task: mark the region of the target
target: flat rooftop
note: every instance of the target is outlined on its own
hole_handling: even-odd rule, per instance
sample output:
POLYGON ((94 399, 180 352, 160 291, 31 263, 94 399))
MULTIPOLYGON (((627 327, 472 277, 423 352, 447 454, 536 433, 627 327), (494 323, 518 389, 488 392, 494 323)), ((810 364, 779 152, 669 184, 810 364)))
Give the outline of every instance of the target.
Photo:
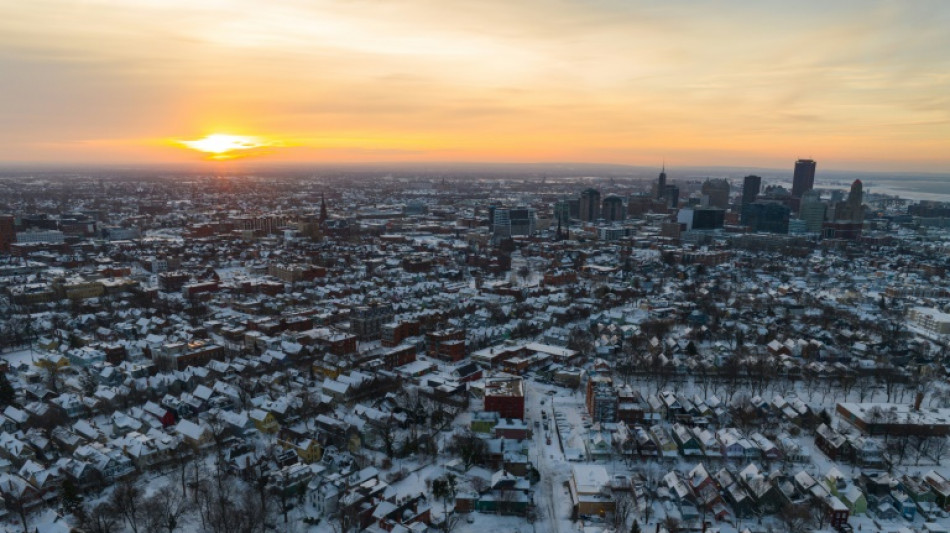
POLYGON ((499 396, 524 397, 523 379, 515 377, 505 377, 503 378, 487 378, 485 385, 485 396, 499 396))

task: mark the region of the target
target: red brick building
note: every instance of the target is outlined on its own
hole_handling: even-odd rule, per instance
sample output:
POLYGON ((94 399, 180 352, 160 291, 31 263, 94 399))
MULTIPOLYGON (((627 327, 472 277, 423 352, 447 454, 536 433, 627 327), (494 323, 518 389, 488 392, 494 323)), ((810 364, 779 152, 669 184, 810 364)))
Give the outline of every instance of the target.
POLYGON ((386 352, 382 355, 384 365, 387 370, 392 370, 397 367, 416 361, 416 348, 412 345, 401 345, 386 352))
POLYGON ((486 379, 484 402, 484 411, 497 412, 503 418, 524 419, 524 389, 523 380, 519 377, 500 377, 486 379))
POLYGON ((410 321, 406 322, 392 323, 382 325, 380 333, 382 346, 393 347, 400 345, 406 339, 410 337, 419 335, 420 325, 418 321, 410 321))
POLYGON ((431 332, 426 334, 427 356, 449 361, 459 361, 464 358, 466 354, 465 331, 460 329, 452 328, 453 329, 442 330, 431 332))

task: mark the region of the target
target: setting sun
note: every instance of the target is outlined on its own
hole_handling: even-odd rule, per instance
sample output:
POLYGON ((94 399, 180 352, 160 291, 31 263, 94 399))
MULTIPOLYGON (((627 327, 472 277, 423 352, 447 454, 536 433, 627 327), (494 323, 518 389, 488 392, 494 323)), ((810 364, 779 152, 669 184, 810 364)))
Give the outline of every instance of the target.
POLYGON ((198 140, 187 140, 177 141, 182 145, 191 149, 209 154, 211 159, 229 159, 246 156, 251 151, 274 145, 258 137, 223 134, 212 134, 198 140))

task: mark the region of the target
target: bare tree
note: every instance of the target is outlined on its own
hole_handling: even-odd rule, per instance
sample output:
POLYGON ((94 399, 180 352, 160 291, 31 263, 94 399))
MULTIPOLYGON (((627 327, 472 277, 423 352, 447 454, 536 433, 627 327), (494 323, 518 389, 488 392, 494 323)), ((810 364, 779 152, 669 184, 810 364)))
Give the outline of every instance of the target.
POLYGON ((7 487, 2 487, 7 494, 4 498, 7 509, 15 513, 20 520, 23 528, 23 533, 30 533, 29 526, 29 510, 26 499, 23 493, 15 490, 9 492, 7 487))
POLYGON ((138 528, 142 519, 142 496, 141 489, 133 483, 129 481, 123 481, 116 486, 108 501, 111 508, 115 514, 125 521, 134 533, 138 533, 138 528))
POLYGON ((667 530, 668 533, 679 533, 681 527, 681 523, 680 519, 674 516, 667 516, 662 523, 663 527, 667 530))
POLYGON ((937 466, 941 466, 943 459, 945 459, 948 452, 948 446, 950 446, 947 437, 941 436, 933 436, 927 438, 929 443, 927 447, 928 449, 928 456, 934 461, 937 466))
POLYGON ((143 502, 145 523, 150 525, 146 529, 150 531, 172 533, 181 527, 181 517, 192 507, 183 493, 170 486, 165 486, 143 502))
POLYGON ((448 449, 459 455, 464 462, 466 470, 475 464, 480 464, 484 461, 487 448, 485 441, 477 436, 469 430, 464 433, 455 435, 448 449))
POLYGON ((627 527, 627 523, 632 515, 634 514, 636 505, 633 497, 631 493, 626 491, 615 491, 613 495, 614 511, 612 515, 612 524, 617 531, 625 531, 627 527))
POLYGON ((92 505, 85 507, 83 512, 78 515, 80 529, 87 533, 116 533, 120 530, 118 518, 105 502, 94 506, 92 505))
POLYGON ((813 526, 812 514, 807 505, 803 504, 790 504, 784 506, 779 513, 779 517, 785 525, 788 533, 806 533, 812 530, 813 526))
POLYGON ((823 529, 825 521, 827 517, 827 510, 826 505, 823 499, 817 496, 812 496, 808 501, 808 510, 811 516, 811 520, 818 530, 823 529))

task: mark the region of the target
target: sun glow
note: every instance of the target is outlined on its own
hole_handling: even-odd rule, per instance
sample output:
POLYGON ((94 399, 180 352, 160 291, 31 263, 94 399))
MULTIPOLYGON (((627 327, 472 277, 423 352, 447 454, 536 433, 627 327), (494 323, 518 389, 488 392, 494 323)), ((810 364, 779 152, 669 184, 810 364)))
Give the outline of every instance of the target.
POLYGON ((225 134, 212 134, 200 139, 178 141, 179 144, 191 149, 208 154, 210 159, 222 160, 248 156, 258 152, 262 149, 276 145, 272 142, 268 142, 257 136, 244 136, 225 134))

